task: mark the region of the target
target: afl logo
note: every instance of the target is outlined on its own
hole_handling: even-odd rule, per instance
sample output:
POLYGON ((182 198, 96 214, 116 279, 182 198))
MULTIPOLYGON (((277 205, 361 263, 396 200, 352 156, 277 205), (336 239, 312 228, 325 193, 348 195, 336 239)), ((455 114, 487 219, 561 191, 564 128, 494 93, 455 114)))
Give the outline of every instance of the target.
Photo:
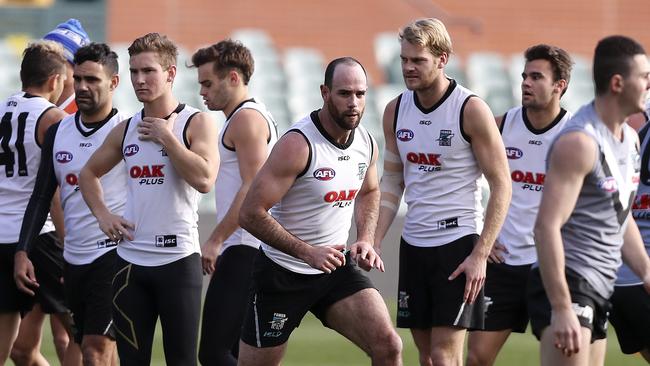
POLYGON ((616 192, 618 189, 616 180, 612 177, 607 177, 603 179, 602 179, 598 182, 598 186, 601 190, 605 192, 612 193, 616 192))
POLYGON ((139 152, 139 146, 136 144, 132 144, 127 146, 124 148, 124 155, 126 156, 130 156, 134 155, 139 152))
POLYGON ((413 139, 414 135, 413 131, 412 131, 408 129, 401 129, 397 131, 396 137, 401 141, 409 141, 413 139))
POLYGON ((519 149, 514 147, 506 147, 506 154, 508 159, 518 159, 522 157, 523 156, 523 152, 519 149))
POLYGON ((320 168, 316 170, 315 170, 313 174, 314 178, 315 178, 322 181, 328 181, 334 178, 336 174, 333 168, 320 168))
POLYGON ((61 152, 57 152, 55 156, 56 157, 56 161, 63 164, 72 161, 73 157, 72 153, 65 151, 59 151, 61 152))

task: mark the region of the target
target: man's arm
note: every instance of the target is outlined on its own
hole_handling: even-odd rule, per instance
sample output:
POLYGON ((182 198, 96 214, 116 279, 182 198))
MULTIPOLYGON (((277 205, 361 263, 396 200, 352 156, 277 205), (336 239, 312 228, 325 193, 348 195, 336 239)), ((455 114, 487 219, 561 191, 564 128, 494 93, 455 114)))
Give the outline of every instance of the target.
POLYGON ((33 296, 34 292, 33 289, 39 286, 36 280, 32 263, 28 257, 31 244, 38 235, 46 220, 51 204, 54 195, 58 185, 54 170, 53 159, 53 146, 58 124, 56 124, 47 130, 41 149, 41 158, 33 191, 30 197, 22 223, 18 244, 14 258, 14 279, 19 290, 23 291, 33 296))
POLYGON ((509 175, 509 170, 504 146, 490 109, 484 101, 478 98, 470 98, 466 105, 463 116, 465 133, 471 138, 471 145, 476 160, 490 187, 490 194, 486 210, 484 227, 472 252, 449 277, 450 281, 464 272, 466 276, 465 301, 473 302, 477 296, 484 283, 488 256, 505 219, 510 201, 512 188, 509 175))
POLYGON ((565 275, 565 262, 564 249, 560 230, 568 219, 575 206, 586 175, 590 172, 594 165, 596 157, 596 146, 594 141, 585 134, 578 132, 571 132, 562 136, 555 142, 549 157, 549 166, 546 174, 543 194, 539 209, 534 231, 540 271, 545 290, 551 304, 552 312, 550 330, 555 336, 556 347, 560 348, 568 355, 579 351, 581 332, 580 325, 576 316, 571 307, 571 299, 565 275))
POLYGON ((223 219, 219 222, 202 248, 202 257, 204 273, 211 274, 215 269, 215 262, 220 249, 226 239, 231 236, 238 227, 239 212, 244 199, 256 174, 260 169, 268 155, 268 143, 269 133, 268 124, 265 119, 258 111, 250 109, 243 109, 238 112, 230 122, 226 135, 229 144, 235 148, 240 175, 242 183, 223 219))
POLYGON ((384 169, 380 184, 380 202, 379 215, 376 230, 374 244, 375 251, 379 254, 381 253, 381 244, 393 221, 399 208, 404 190, 403 164, 400 159, 399 153, 395 137, 394 126, 397 98, 388 103, 385 109, 382 122, 385 142, 384 161, 384 169))
MULTIPOLYGON (((507 248, 497 240, 495 240, 494 244, 491 250, 489 257, 487 258, 488 262, 493 263, 502 263, 505 261, 504 254, 508 253, 507 248)), ((501 131, 505 115, 495 116, 495 122, 499 131, 501 131)))
POLYGON ((189 149, 175 137, 172 131, 178 114, 174 113, 166 120, 152 117, 145 117, 138 125, 138 131, 141 140, 153 141, 163 146, 176 171, 185 181, 201 193, 207 193, 211 190, 217 175, 219 163, 219 156, 217 146, 217 125, 213 118, 207 113, 201 112, 193 116, 186 131, 186 137, 190 145, 189 149))
POLYGON ((350 246, 351 258, 357 260, 360 267, 368 271, 373 268, 376 268, 383 272, 384 270, 383 262, 380 257, 373 248, 373 244, 378 216, 380 193, 376 164, 378 154, 374 138, 370 137, 374 146, 372 155, 370 165, 367 169, 363 183, 355 199, 355 221, 357 229, 357 241, 350 246))
MULTIPOLYGON (((45 137, 47 132, 51 126, 65 118, 67 115, 64 111, 58 108, 50 108, 40 117, 36 134, 39 145, 43 145, 45 142, 45 137)), ((64 233, 63 210, 61 206, 60 196, 57 191, 52 198, 50 208, 50 214, 58 236, 62 243, 65 234, 64 233)))
POLYGON ((113 128, 103 143, 93 154, 82 169, 79 178, 79 186, 84 200, 94 216, 96 217, 100 228, 109 238, 118 241, 125 237, 132 241, 133 237, 128 229, 134 229, 134 225, 123 218, 110 212, 106 206, 103 199, 103 190, 99 179, 119 163, 123 156, 121 147, 126 127, 126 122, 122 122, 113 128))
POLYGON ((243 202, 240 210, 239 225, 267 244, 288 254, 304 261, 314 268, 329 273, 344 264, 345 258, 341 250, 345 249, 345 244, 314 247, 294 236, 281 226, 268 212, 273 205, 281 200, 294 183, 296 178, 305 168, 308 162, 309 148, 305 139, 301 134, 291 132, 284 135, 275 146, 268 159, 254 179, 248 193, 243 202))
POLYGON ((642 279, 644 287, 649 294, 650 292, 650 260, 646 251, 640 232, 636 223, 630 214, 628 218, 628 224, 624 236, 624 243, 622 249, 622 254, 623 260, 637 276, 642 279))

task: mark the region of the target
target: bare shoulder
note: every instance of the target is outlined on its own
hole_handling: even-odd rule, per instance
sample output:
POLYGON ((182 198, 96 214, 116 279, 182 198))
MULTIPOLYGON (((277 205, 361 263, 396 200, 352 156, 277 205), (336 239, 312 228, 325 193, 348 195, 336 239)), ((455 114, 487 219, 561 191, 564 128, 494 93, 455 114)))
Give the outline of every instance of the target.
POLYGON ((268 126, 265 118, 259 111, 249 108, 245 108, 237 112, 230 121, 228 130, 230 135, 236 134, 236 135, 260 132, 266 133, 268 130, 268 126))
POLYGON ((494 119, 493 115, 489 107, 486 102, 482 99, 475 96, 471 96, 467 101, 463 110, 464 118, 471 122, 476 120, 485 121, 493 121, 494 119))
POLYGON ((300 133, 290 131, 281 137, 275 145, 266 164, 284 174, 293 174, 297 175, 305 169, 310 159, 310 147, 305 137, 300 133))
POLYGON ((55 123, 60 121, 64 118, 68 116, 68 114, 59 108, 54 107, 49 109, 41 116, 41 123, 48 126, 55 123))
POLYGON ((583 132, 577 131, 573 131, 564 134, 558 138, 551 149, 550 160, 551 166, 565 170, 573 170, 586 173, 592 169, 595 162, 597 145, 593 138, 583 132))
POLYGON ((216 121, 214 117, 210 114, 207 112, 199 112, 192 116, 190 127, 190 129, 192 125, 198 125, 206 127, 210 127, 213 125, 216 129, 216 121))

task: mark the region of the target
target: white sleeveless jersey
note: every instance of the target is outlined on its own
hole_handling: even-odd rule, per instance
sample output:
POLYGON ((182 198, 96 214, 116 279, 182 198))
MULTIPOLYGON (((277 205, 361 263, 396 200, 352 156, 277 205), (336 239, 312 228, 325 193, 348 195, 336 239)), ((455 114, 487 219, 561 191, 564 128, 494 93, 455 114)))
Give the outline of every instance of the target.
MULTIPOLYGON (((278 137, 277 132, 277 125, 272 116, 264 105, 252 99, 249 99, 240 104, 228 117, 221 131, 219 138, 219 148, 220 160, 219 173, 215 185, 215 197, 217 213, 217 222, 222 222, 242 184, 237 155, 234 149, 226 145, 224 141, 224 136, 228 128, 233 117, 240 111, 244 109, 252 109, 257 111, 265 118, 269 132, 267 157, 278 137)), ((257 248, 260 246, 260 241, 241 227, 238 227, 232 235, 225 240, 221 249, 221 254, 229 247, 235 245, 246 245, 257 248)))
MULTIPOLYGON (((61 202, 64 211, 65 233, 64 257, 67 263, 78 265, 89 264, 108 251, 115 249, 117 243, 110 240, 100 229, 97 221, 86 204, 79 190, 78 181, 79 173, 90 157, 102 144, 115 125, 129 117, 119 113, 114 109, 107 121, 88 127, 84 126, 79 113, 67 117, 59 125, 54 141, 52 157, 55 175, 60 187, 61 202)), ((127 175, 124 163, 122 161, 100 179, 105 204, 110 211, 118 216, 123 214, 126 201, 126 193, 127 175)))
MULTIPOLYGON (((127 201, 124 218, 135 225, 133 233, 134 240, 125 240, 118 245, 118 255, 127 261, 141 266, 158 266, 173 262, 195 253, 200 253, 198 230, 198 204, 200 193, 187 183, 176 171, 163 147, 159 143, 139 140, 137 128, 143 116, 144 110, 132 117, 127 124, 122 149, 124 159, 129 176, 127 186, 127 201)), ((185 137, 185 132, 193 116, 200 112, 196 109, 182 104, 174 111, 178 114, 173 129, 173 135, 186 146, 190 146, 185 137)))
POLYGON ((556 135, 570 118, 571 114, 563 109, 549 126, 543 129, 536 129, 529 121, 523 107, 518 107, 510 110, 505 114, 501 126, 502 137, 506 150, 512 182, 512 198, 506 218, 497 240, 507 248, 508 253, 504 253, 505 264, 514 265, 524 265, 534 263, 537 259, 533 230, 542 195, 546 170, 546 159, 548 151, 556 135))
MULTIPOLYGON (((51 108, 57 107, 44 98, 21 92, 8 97, 0 107, 0 243, 18 243, 19 236, 24 215, 34 187, 41 158, 41 149, 37 139, 38 124, 42 115, 51 108)), ((54 227, 48 215, 48 218, 40 233, 54 231, 54 227)))
POLYGON ((398 149, 404 167, 405 201, 408 206, 402 236, 407 243, 420 247, 432 247, 444 245, 466 235, 479 233, 482 228, 483 220, 479 182, 481 174, 467 138, 462 131, 462 113, 465 105, 473 93, 452 80, 449 87, 439 102, 428 110, 421 106, 414 91, 406 91, 398 97, 394 130, 398 149))
MULTIPOLYGON (((354 200, 363 182, 375 145, 367 130, 361 126, 357 127, 345 145, 337 143, 325 132, 318 118, 318 110, 293 125, 289 132, 295 131, 303 135, 309 144, 310 152, 310 159, 303 173, 297 177, 294 183, 284 197, 271 210, 271 215, 289 232, 303 241, 313 246, 329 246, 347 243, 350 226, 354 211, 354 200)), ((263 250, 270 259, 291 271, 303 274, 320 274, 324 272, 313 268, 303 261, 262 243, 263 250)))

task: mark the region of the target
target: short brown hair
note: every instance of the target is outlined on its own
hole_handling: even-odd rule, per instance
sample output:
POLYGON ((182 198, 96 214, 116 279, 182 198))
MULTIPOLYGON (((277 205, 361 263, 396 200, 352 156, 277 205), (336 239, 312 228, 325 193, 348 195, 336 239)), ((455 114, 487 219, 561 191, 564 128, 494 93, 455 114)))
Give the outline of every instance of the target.
POLYGON ((134 40, 128 50, 129 56, 133 56, 145 52, 153 52, 157 54, 159 62, 164 70, 177 63, 178 49, 174 43, 164 35, 157 33, 149 33, 134 40))
POLYGON ((210 62, 214 62, 214 71, 219 77, 223 77, 228 70, 235 69, 241 73, 244 84, 247 86, 254 71, 254 61, 250 51, 241 42, 227 39, 210 46, 197 50, 192 57, 192 66, 197 67, 210 62))
POLYGON ((64 55, 64 48, 59 44, 52 41, 42 40, 29 44, 23 53, 23 58, 21 64, 20 76, 23 89, 30 87, 36 87, 41 86, 47 81, 49 77, 55 74, 65 74, 67 60, 64 55))
POLYGON ((563 92, 564 93, 568 87, 571 75, 573 62, 569 54, 564 50, 558 47, 544 44, 540 44, 531 47, 526 50, 524 54, 527 63, 539 59, 547 60, 551 65, 553 73, 553 81, 557 81, 563 79, 567 82, 567 88, 565 88, 563 92))

